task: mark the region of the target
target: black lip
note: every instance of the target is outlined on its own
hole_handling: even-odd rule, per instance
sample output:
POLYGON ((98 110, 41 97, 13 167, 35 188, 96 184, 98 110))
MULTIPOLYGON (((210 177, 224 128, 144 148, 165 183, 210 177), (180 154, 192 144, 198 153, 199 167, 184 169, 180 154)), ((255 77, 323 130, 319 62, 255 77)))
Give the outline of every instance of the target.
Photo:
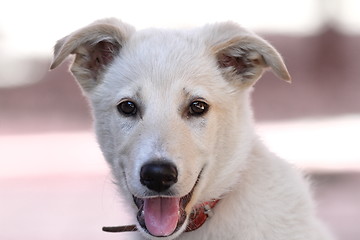
MULTIPOLYGON (((183 225, 184 224, 187 217, 187 213, 186 213, 185 209, 191 200, 194 191, 200 179, 203 169, 202 169, 199 174, 197 179, 191 191, 186 195, 180 198, 180 217, 177 225, 174 231, 171 235, 178 231, 183 225)), ((145 220, 143 214, 144 200, 133 195, 133 198, 134 202, 138 209, 137 218, 139 224, 148 234, 152 235, 147 229, 145 224, 145 220)), ((170 196, 162 196, 165 197, 172 197, 170 196)))

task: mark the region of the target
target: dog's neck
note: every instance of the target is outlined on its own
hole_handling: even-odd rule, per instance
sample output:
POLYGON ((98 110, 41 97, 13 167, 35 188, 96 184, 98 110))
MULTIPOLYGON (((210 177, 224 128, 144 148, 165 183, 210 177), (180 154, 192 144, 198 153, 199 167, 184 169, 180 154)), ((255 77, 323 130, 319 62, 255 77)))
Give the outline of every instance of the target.
MULTIPOLYGON (((196 230, 202 226, 206 221, 209 217, 213 216, 213 214, 212 210, 220 200, 221 199, 216 199, 206 202, 202 203, 194 207, 189 217, 189 222, 186 228, 185 232, 190 232, 196 230)), ((107 227, 103 227, 102 231, 111 232, 128 232, 137 231, 137 229, 136 225, 127 225, 125 226, 107 227)))

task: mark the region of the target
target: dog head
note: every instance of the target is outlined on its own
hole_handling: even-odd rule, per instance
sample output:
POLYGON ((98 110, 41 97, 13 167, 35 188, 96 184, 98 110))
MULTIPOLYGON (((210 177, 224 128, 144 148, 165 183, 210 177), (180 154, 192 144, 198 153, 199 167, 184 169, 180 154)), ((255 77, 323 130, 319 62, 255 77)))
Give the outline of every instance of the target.
POLYGON ((185 230, 190 212, 195 205, 208 200, 221 198, 238 182, 242 172, 246 167, 254 134, 252 128, 252 115, 248 98, 251 87, 261 76, 265 69, 270 68, 280 78, 290 81, 290 77, 281 57, 273 47, 256 35, 231 22, 215 24, 192 30, 161 30, 155 29, 136 31, 131 26, 114 19, 98 21, 59 40, 55 47, 54 59, 50 69, 56 68, 69 54, 76 55, 70 69, 92 105, 98 141, 102 151, 113 172, 114 177, 122 192, 133 204, 138 220, 138 229, 149 239, 174 239, 185 230))

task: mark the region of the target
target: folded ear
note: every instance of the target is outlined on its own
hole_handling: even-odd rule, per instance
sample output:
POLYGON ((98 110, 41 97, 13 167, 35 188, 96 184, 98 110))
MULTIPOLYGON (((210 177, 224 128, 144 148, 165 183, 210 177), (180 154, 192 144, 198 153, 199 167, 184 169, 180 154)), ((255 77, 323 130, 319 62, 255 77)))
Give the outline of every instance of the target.
POLYGON ((84 90, 88 91, 98 84, 105 69, 112 62, 114 58, 119 52, 123 45, 135 30, 132 26, 126 24, 116 19, 104 19, 95 22, 88 26, 78 30, 58 41, 54 49, 54 58, 52 63, 50 69, 54 69, 64 61, 68 55, 75 54, 75 59, 71 66, 71 71, 74 75, 84 90))
POLYGON ((212 52, 217 57, 218 65, 226 79, 236 81, 242 85, 246 86, 253 85, 262 75, 265 69, 271 68, 275 75, 284 80, 290 82, 291 78, 283 61, 279 53, 267 42, 258 36, 242 28, 238 25, 230 22, 208 25, 206 31, 209 33, 207 43, 209 45, 212 52))

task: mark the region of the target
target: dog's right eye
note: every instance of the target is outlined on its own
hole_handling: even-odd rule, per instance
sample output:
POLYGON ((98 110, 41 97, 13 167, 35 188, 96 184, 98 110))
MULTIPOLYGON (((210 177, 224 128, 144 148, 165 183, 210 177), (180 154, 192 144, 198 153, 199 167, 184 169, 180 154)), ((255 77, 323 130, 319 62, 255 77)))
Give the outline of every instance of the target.
POLYGON ((132 116, 136 114, 137 112, 137 108, 135 103, 131 101, 127 100, 120 102, 117 106, 117 110, 122 114, 126 116, 132 116))

